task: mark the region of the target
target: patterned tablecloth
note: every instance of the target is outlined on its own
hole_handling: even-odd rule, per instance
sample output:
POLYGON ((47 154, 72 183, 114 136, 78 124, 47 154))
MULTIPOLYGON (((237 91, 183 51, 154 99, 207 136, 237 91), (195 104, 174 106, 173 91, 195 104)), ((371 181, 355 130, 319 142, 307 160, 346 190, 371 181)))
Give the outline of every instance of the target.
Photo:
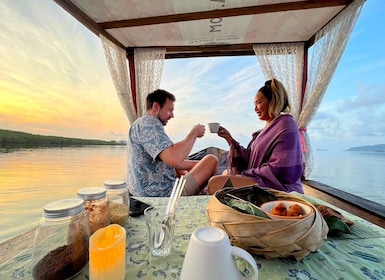
MULTIPOLYGON (((353 234, 340 236, 327 239, 322 247, 299 262, 291 259, 280 259, 268 260, 263 257, 255 256, 259 270, 259 279, 375 279, 385 279, 385 230, 364 220, 345 212, 341 211, 344 215, 355 223, 352 228, 353 234)), ((191 233, 197 228, 208 225, 208 221, 205 215, 205 209, 211 196, 196 196, 192 197, 182 197, 178 207, 177 221, 172 252, 168 257, 152 257, 148 250, 147 243, 147 229, 145 224, 144 217, 130 218, 126 226, 127 233, 126 248, 126 279, 179 279, 184 257, 191 233)), ((0 264, 0 279, 31 279, 31 246, 15 256, 0 264)), ((167 204, 169 198, 138 198, 141 200, 153 205, 167 204)), ((87 266, 75 279, 89 279, 87 266)), ((238 260, 240 271, 247 276, 248 272, 247 265, 238 260)))

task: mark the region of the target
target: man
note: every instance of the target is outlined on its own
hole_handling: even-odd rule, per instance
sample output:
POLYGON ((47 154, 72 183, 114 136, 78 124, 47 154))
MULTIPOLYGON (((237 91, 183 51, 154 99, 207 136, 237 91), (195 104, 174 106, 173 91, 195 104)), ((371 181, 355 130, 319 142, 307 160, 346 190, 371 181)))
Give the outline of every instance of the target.
POLYGON ((158 89, 148 95, 146 101, 146 106, 147 114, 137 119, 132 125, 129 131, 128 142, 127 180, 130 192, 135 196, 169 196, 177 176, 183 174, 186 180, 186 184, 183 191, 182 195, 191 195, 198 194, 201 188, 216 171, 218 166, 218 159, 213 155, 207 155, 199 161, 186 160, 197 138, 201 138, 205 132, 205 126, 199 124, 194 126, 186 137, 186 138, 174 144, 164 131, 164 127, 170 119, 174 117, 173 112, 174 108, 175 96, 164 90, 158 89))

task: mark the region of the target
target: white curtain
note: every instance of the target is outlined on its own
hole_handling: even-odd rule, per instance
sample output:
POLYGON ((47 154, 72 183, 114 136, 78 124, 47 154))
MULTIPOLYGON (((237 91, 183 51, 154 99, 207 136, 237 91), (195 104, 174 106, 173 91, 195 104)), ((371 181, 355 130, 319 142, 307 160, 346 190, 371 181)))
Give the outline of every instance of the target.
POLYGON ((356 0, 316 34, 314 46, 311 51, 312 55, 309 61, 308 72, 308 78, 303 101, 301 96, 304 50, 304 44, 267 44, 254 46, 254 51, 257 56, 266 79, 276 78, 282 82, 288 91, 292 109, 292 113, 298 124, 300 134, 305 163, 305 170, 304 174, 305 178, 309 176, 311 172, 313 164, 313 160, 309 138, 306 129, 309 124, 316 113, 344 50, 354 25, 359 15, 362 6, 365 0, 356 0), (284 58, 285 53, 288 57, 284 58))
POLYGON ((303 66, 304 52, 304 43, 282 43, 280 44, 270 44, 254 45, 253 48, 265 77, 267 80, 275 78, 283 83, 288 93, 291 109, 291 113, 296 121, 298 120, 300 108, 303 66))
POLYGON ((130 124, 137 118, 137 116, 131 90, 130 76, 127 58, 126 57, 126 51, 110 41, 107 38, 100 34, 101 39, 110 73, 119 99, 125 113, 128 119, 130 124))
POLYGON ((298 124, 304 141, 305 172, 304 174, 305 178, 311 174, 313 163, 310 141, 306 129, 315 115, 321 102, 347 44, 349 38, 356 21, 361 11, 362 6, 365 0, 356 0, 344 10, 328 24, 316 34, 315 41, 311 51, 311 59, 309 59, 308 77, 301 112, 298 120, 298 124))
POLYGON ((134 50, 135 64, 137 99, 138 116, 142 116, 146 111, 146 104, 145 102, 147 94, 159 88, 161 80, 164 59, 166 50, 163 48, 138 48, 134 50))
POLYGON ((165 49, 161 48, 135 49, 134 53, 135 69, 136 90, 137 94, 136 102, 137 112, 136 111, 131 89, 129 65, 126 55, 126 51, 110 41, 102 35, 100 35, 109 69, 118 97, 130 124, 132 124, 136 119, 144 114, 145 110, 145 101, 147 94, 154 90, 159 88, 163 67, 163 63, 165 56, 165 49))

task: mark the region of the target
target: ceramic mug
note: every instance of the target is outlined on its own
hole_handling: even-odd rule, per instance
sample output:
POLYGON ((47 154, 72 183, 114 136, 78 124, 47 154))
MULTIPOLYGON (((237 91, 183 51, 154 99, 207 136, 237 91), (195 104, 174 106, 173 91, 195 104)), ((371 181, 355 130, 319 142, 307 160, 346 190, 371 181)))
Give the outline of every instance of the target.
POLYGON ((252 279, 257 280, 258 278, 258 270, 257 265, 253 257, 246 251, 238 247, 232 246, 226 232, 220 228, 212 227, 203 227, 195 230, 191 236, 182 268, 180 280, 194 280, 198 279, 203 280, 225 280, 248 279, 241 275, 235 261, 235 257, 241 258, 248 262, 254 272, 252 279))
POLYGON ((209 129, 211 133, 218 133, 219 127, 220 127, 220 123, 214 122, 210 123, 208 123, 209 129))

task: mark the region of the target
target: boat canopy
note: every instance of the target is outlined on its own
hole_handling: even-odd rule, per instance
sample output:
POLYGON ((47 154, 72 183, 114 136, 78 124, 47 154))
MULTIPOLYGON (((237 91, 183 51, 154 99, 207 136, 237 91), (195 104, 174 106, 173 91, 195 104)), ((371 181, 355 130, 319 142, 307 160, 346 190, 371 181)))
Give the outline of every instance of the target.
POLYGON ((162 74, 164 59, 222 56, 256 55, 266 79, 277 78, 284 84, 289 94, 291 108, 291 112, 298 124, 305 161, 305 177, 311 173, 312 161, 310 141, 306 132, 307 127, 316 113, 340 59, 365 0, 171 0, 153 1, 149 0, 53 0, 95 34, 101 38, 112 78, 120 101, 130 123, 145 113, 145 98, 148 93, 158 88, 162 74))

